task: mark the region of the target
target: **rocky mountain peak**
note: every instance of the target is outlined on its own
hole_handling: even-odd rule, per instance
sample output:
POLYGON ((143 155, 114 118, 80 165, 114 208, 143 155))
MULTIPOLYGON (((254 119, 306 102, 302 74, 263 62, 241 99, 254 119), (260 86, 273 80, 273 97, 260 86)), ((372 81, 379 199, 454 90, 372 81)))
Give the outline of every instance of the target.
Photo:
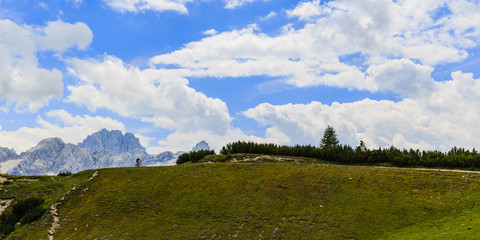
POLYGON ((202 141, 198 143, 197 143, 193 149, 192 148, 192 152, 203 150, 210 150, 210 148, 207 142, 203 141, 202 141))
POLYGON ((59 138, 49 138, 40 141, 38 145, 21 154, 17 160, 20 160, 19 164, 8 171, 7 174, 18 175, 33 175, 54 174, 58 174, 59 172, 66 171, 77 172, 86 169, 84 166, 93 166, 94 163, 88 151, 73 144, 66 144, 59 138))
POLYGON ((0 162, 6 161, 11 159, 15 159, 19 157, 18 156, 15 151, 8 148, 0 147, 0 162))
POLYGON ((129 153, 133 155, 142 155, 146 154, 145 148, 140 144, 139 139, 130 133, 122 134, 122 132, 118 130, 110 130, 102 129, 100 131, 88 136, 84 141, 78 144, 78 146, 87 149, 91 153, 98 151, 106 150, 116 154, 129 153))
MULTIPOLYGON (((146 152, 144 147, 140 145, 139 139, 130 133, 122 134, 122 132, 117 130, 110 131, 104 129, 89 136, 82 142, 77 145, 63 142, 61 138, 50 138, 40 141, 38 145, 18 155, 14 151, 7 148, 0 148, 0 172, 15 175, 44 175, 55 174, 68 171, 74 173, 87 169, 105 168, 114 167, 130 167, 134 166, 136 157, 140 157, 143 166, 151 166, 174 165, 178 156, 185 152, 176 152, 178 153, 167 152, 151 155, 146 152)), ((209 145, 204 141, 200 141, 191 151, 210 150, 209 145)))
POLYGON ((58 138, 54 137, 56 138, 49 138, 41 140, 38 144, 38 145, 32 148, 21 154, 21 156, 28 154, 35 153, 36 155, 43 156, 54 156, 65 147, 65 144, 62 139, 58 138))

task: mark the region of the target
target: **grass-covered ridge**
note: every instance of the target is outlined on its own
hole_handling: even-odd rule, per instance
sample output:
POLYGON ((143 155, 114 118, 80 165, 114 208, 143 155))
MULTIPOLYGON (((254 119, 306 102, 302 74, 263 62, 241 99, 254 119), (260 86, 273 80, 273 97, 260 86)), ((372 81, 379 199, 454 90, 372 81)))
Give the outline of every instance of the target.
MULTIPOLYGON (((282 162, 239 162, 207 164, 185 164, 169 167, 104 169, 98 170, 98 176, 90 181, 83 181, 59 206, 60 225, 54 233, 54 239, 280 239, 410 239, 414 238, 439 239, 463 238, 476 240, 480 235, 479 221, 480 211, 480 174, 468 172, 449 172, 325 164, 321 164, 303 159, 289 158, 282 162)), ((37 239, 41 236, 46 237, 50 219, 45 216, 40 222, 23 232, 20 239, 37 239)), ((66 177, 74 179, 76 175, 66 177)))
POLYGON ((309 145, 300 145, 290 146, 265 143, 245 142, 241 141, 230 143, 223 147, 220 152, 223 157, 217 160, 228 160, 230 154, 255 154, 313 158, 325 161, 347 164, 361 164, 366 165, 385 164, 402 167, 419 167, 442 168, 480 169, 480 153, 476 149, 468 150, 468 149, 453 147, 449 152, 429 151, 416 149, 399 149, 393 146, 387 148, 367 149, 362 140, 356 148, 346 145, 339 145, 335 138, 325 142, 334 142, 335 144, 315 146, 309 145))
POLYGON ((32 234, 39 231, 40 239, 44 238, 51 224, 50 221, 51 215, 49 211, 50 207, 70 192, 72 188, 77 187, 88 180, 93 171, 85 171, 72 176, 24 176, 0 175, 0 199, 3 211, 0 217, 0 238, 4 237, 5 228, 9 228, 10 223, 12 219, 19 222, 15 225, 13 222, 11 225, 13 233, 10 234, 10 239, 22 239, 22 236, 27 233, 32 234), (34 223, 29 224, 30 220, 37 219, 39 213, 44 215, 40 220, 34 223), (43 228, 38 228, 41 224, 43 228))

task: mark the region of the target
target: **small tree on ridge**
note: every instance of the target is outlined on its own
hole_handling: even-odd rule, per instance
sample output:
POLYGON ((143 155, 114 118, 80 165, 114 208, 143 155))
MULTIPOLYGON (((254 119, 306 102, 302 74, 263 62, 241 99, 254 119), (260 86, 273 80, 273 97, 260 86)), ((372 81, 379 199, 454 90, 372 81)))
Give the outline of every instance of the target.
POLYGON ((321 140, 320 147, 322 148, 329 147, 333 147, 339 145, 339 141, 337 137, 335 129, 332 126, 328 125, 321 140))

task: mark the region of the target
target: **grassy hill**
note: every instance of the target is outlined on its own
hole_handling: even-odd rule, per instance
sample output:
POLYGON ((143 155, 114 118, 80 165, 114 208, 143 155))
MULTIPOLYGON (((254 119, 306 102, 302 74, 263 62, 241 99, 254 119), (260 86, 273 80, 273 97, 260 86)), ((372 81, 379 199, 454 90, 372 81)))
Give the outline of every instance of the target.
MULTIPOLYGON (((0 199, 19 198, 34 194, 46 199, 45 206, 49 206, 66 196, 58 205, 59 225, 53 233, 54 239, 310 239, 477 239, 480 235, 480 173, 437 171, 324 164, 301 160, 278 162, 236 162, 208 164, 185 164, 169 167, 101 169, 95 177, 91 178, 95 171, 86 171, 67 177, 40 177, 35 181, 23 181, 13 179, 0 190, 0 199)), ((48 211, 39 221, 19 228, 7 239, 47 239, 54 218, 48 211)))

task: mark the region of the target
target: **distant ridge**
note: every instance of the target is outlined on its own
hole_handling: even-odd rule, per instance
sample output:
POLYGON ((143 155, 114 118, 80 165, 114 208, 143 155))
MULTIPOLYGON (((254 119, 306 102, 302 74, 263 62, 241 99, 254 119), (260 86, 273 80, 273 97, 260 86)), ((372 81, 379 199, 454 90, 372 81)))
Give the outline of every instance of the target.
POLYGON ((98 151, 107 150, 114 154, 129 153, 136 156, 139 155, 143 155, 147 154, 145 148, 140 144, 139 139, 130 133, 122 134, 122 132, 118 130, 109 131, 105 129, 100 130, 100 131, 88 136, 84 141, 78 144, 78 146, 87 149, 91 153, 98 151))
POLYGON ((67 171, 74 172, 85 170, 89 166, 94 166, 95 164, 88 151, 73 144, 65 143, 59 138, 50 138, 42 140, 36 147, 30 149, 26 152, 22 153, 19 158, 19 164, 8 171, 7 174, 18 175, 37 175, 56 174, 67 171))
POLYGON ((0 148, 0 162, 7 161, 9 160, 18 158, 18 156, 15 151, 12 150, 7 148, 1 147, 0 148))
MULTIPOLYGON (((140 143, 139 139, 135 137, 132 133, 123 133, 118 130, 111 130, 103 129, 90 135, 79 144, 64 143, 62 139, 58 138, 50 138, 40 141, 38 145, 18 155, 12 150, 7 148, 0 148, 0 167, 1 173, 6 173, 14 175, 53 175, 63 172, 70 172, 75 173, 83 170, 90 169, 121 167, 131 167, 135 166, 135 159, 139 157, 143 166, 151 166, 174 165, 178 157, 182 152, 173 153, 168 151, 152 155, 147 153, 145 149, 140 143)), ((204 141, 200 141, 193 149, 194 151, 203 150, 209 150, 209 145, 204 141)))

